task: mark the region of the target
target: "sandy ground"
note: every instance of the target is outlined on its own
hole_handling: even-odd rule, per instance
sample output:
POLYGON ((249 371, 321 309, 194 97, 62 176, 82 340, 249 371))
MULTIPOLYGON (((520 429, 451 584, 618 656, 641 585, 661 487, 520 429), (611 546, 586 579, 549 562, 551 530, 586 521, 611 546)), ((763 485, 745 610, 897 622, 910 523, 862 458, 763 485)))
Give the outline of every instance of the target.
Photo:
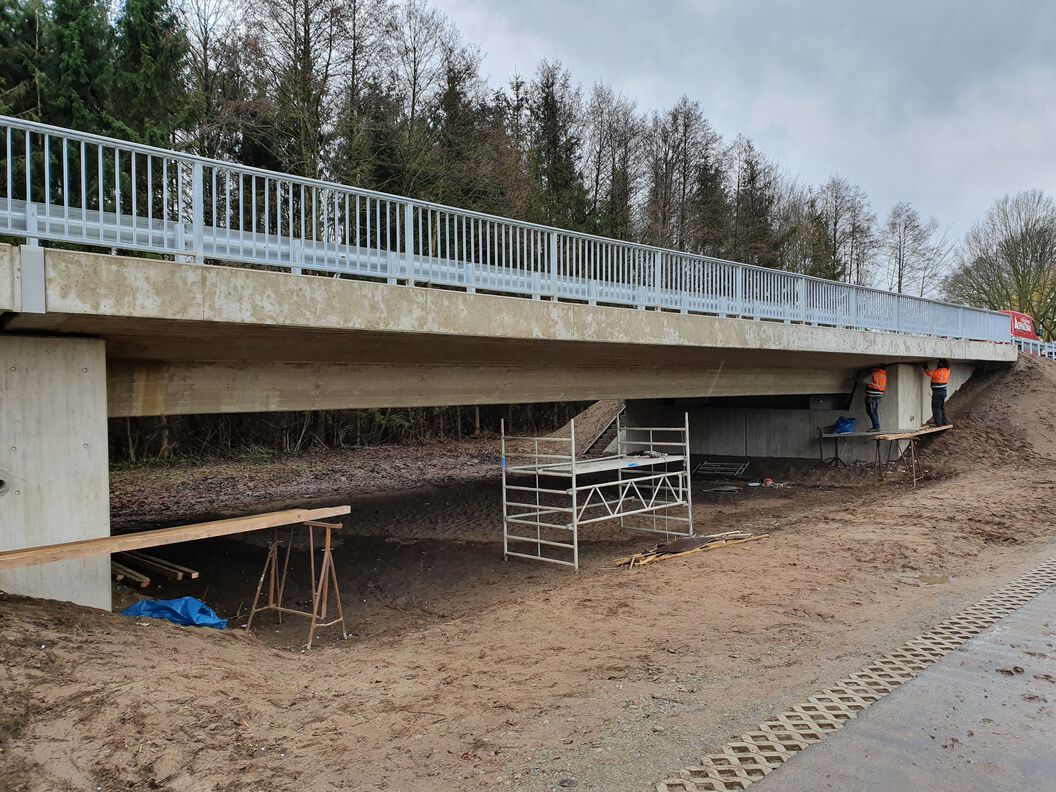
MULTIPOLYGON (((353 638, 342 642, 329 632, 318 649, 303 653, 304 623, 264 624, 255 633, 186 629, 52 602, 6 597, 0 601, 0 788, 16 790, 476 790, 642 790, 770 715, 955 612, 1056 552, 1051 506, 1056 479, 1056 366, 1027 360, 1013 371, 980 378, 955 399, 949 411, 958 428, 923 445, 929 480, 915 490, 896 478, 878 486, 859 472, 803 471, 790 488, 716 493, 703 481, 695 494, 695 520, 703 529, 768 531, 770 539, 629 570, 613 568, 612 559, 651 544, 646 538, 601 531, 585 542, 581 572, 500 560, 498 490, 488 441, 441 450, 439 458, 479 460, 414 490, 395 472, 388 492, 368 492, 374 480, 340 456, 251 469, 255 489, 243 491, 244 471, 125 471, 114 476, 115 516, 127 525, 172 522, 193 515, 237 511, 241 503, 341 498, 331 476, 346 476, 345 501, 354 505, 335 555, 353 638)), ((146 592, 155 597, 193 593, 241 625, 263 558, 260 542, 227 539, 173 548, 170 557, 203 570, 200 580, 166 584, 146 592)), ((365 450, 355 458, 392 471, 416 469, 404 450, 365 450)), ((136 598, 121 588, 122 603, 136 598)))

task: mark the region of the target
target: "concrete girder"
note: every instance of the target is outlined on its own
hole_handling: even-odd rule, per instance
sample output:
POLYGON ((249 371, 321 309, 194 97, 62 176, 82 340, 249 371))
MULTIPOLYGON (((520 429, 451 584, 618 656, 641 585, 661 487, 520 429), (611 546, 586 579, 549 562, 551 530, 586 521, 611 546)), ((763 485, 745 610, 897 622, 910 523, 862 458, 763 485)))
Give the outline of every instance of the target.
POLYGON ((778 377, 773 369, 707 369, 688 370, 654 367, 501 366, 282 363, 252 362, 167 363, 115 360, 108 367, 108 410, 111 417, 239 412, 432 406, 559 401, 580 401, 610 398, 638 398, 833 393, 850 389, 851 373, 835 369, 783 370, 778 377))

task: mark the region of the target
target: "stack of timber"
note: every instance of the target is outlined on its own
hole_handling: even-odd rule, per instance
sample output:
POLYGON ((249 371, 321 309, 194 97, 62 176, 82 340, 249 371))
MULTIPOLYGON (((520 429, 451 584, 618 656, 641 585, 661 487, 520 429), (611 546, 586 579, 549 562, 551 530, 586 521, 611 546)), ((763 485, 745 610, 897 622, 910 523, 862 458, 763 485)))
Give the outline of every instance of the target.
POLYGON ((629 568, 634 568, 669 559, 717 549, 727 546, 765 539, 770 534, 754 534, 744 531, 732 531, 716 534, 680 538, 667 544, 659 545, 650 550, 617 560, 615 565, 629 568))
POLYGON ((150 578, 122 564, 111 561, 111 568, 112 576, 115 582, 123 582, 132 587, 145 588, 149 586, 151 582, 150 578))
POLYGON ((150 578, 139 570, 160 575, 170 580, 198 579, 199 575, 198 571, 175 563, 157 556, 137 551, 113 554, 111 565, 114 581, 135 584, 142 588, 149 586, 150 578))
POLYGON ((117 555, 118 560, 127 565, 151 571, 173 580, 194 579, 199 578, 199 572, 159 557, 138 551, 125 552, 117 555))

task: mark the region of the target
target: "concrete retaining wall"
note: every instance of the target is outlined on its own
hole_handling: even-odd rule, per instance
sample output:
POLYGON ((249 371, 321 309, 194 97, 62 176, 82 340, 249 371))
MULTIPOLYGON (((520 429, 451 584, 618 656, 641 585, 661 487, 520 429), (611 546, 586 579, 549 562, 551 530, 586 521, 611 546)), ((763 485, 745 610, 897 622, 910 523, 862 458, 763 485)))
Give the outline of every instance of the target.
MULTIPOLYGON (((691 450, 694 455, 748 458, 819 458, 817 428, 831 426, 838 417, 849 415, 857 418, 857 429, 861 432, 870 426, 865 412, 863 387, 856 388, 851 410, 833 409, 831 397, 811 397, 811 407, 806 409, 745 408, 735 407, 690 407, 691 450)), ((931 417, 930 383, 915 366, 899 365, 888 367, 889 382, 888 391, 881 403, 880 415, 882 428, 889 431, 919 427, 931 417)), ((636 401, 628 403, 627 422, 642 425, 673 425, 679 423, 687 407, 654 401, 636 401)), ((841 457, 848 461, 873 461, 875 450, 871 441, 848 439, 841 442, 841 457)), ((953 363, 951 367, 950 395, 955 392, 970 378, 973 369, 970 365, 953 363)), ((832 441, 826 441, 824 452, 826 459, 832 455, 832 441)))

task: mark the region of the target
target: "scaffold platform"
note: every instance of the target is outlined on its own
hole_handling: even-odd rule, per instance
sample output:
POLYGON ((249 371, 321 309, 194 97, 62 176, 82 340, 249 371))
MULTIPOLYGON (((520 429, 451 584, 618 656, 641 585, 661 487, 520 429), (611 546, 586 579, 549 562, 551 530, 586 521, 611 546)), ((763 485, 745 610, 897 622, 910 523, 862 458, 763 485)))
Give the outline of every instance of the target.
POLYGON ((617 417, 616 453, 600 458, 584 458, 576 453, 575 421, 570 422, 568 435, 540 437, 507 436, 504 422, 501 428, 504 556, 530 559, 571 566, 578 569, 580 527, 606 523, 623 529, 661 534, 667 537, 693 536, 690 477, 689 426, 687 413, 682 427, 625 427, 617 417))

